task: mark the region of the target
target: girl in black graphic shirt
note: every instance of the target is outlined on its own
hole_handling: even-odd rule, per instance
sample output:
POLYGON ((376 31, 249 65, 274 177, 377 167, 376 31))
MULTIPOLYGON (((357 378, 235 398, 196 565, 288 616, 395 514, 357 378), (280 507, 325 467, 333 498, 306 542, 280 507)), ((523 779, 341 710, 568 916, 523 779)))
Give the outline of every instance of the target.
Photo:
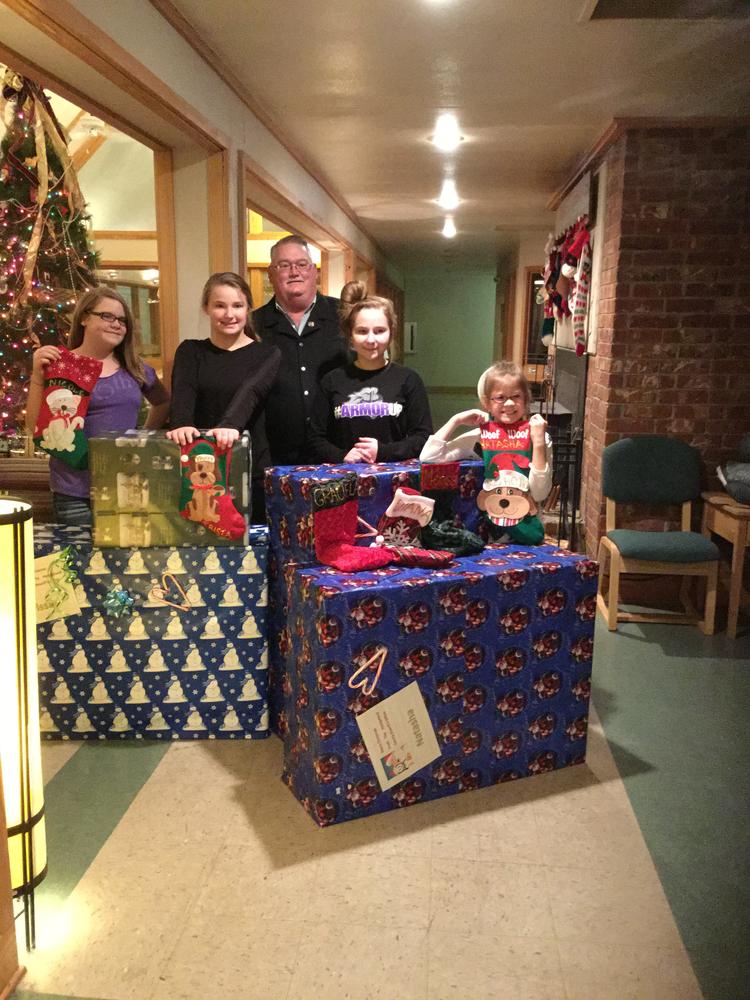
POLYGON ((349 282, 341 292, 342 327, 355 357, 353 362, 329 372, 321 381, 313 408, 310 431, 314 459, 321 462, 369 463, 404 460, 417 457, 432 430, 432 424, 426 391, 420 377, 412 370, 385 358, 396 322, 393 304, 389 299, 368 295, 362 282, 349 282))

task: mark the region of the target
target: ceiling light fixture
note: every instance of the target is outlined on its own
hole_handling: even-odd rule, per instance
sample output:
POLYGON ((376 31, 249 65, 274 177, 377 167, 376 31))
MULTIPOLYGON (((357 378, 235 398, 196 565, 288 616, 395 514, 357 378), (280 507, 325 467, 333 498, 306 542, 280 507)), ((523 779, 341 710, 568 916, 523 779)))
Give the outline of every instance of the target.
POLYGON ((455 115, 451 113, 443 113, 437 118, 434 135, 431 140, 436 147, 445 152, 452 152, 458 147, 463 138, 460 133, 457 119, 455 115))
POLYGON ((440 195, 437 202, 440 207, 448 211, 452 211, 458 207, 460 200, 457 193, 455 181, 451 179, 445 179, 443 183, 440 195))
POLYGON ((442 231, 442 235, 446 238, 451 239, 455 237, 457 232, 453 217, 447 216, 442 231))

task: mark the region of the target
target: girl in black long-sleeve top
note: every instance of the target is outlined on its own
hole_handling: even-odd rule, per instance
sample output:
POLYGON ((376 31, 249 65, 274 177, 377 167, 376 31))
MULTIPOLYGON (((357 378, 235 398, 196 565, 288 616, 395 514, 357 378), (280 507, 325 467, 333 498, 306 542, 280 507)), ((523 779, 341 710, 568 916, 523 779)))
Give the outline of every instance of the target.
POLYGON ((230 272, 212 274, 203 290, 202 305, 210 320, 210 337, 206 340, 186 340, 179 345, 175 357, 172 379, 172 400, 169 437, 182 446, 191 442, 200 435, 199 428, 212 434, 220 448, 230 448, 244 430, 250 431, 252 447, 252 509, 254 522, 264 521, 263 473, 270 460, 265 430, 264 404, 277 373, 281 356, 278 348, 258 340, 252 326, 250 289, 241 277, 230 272))
POLYGON ((385 359, 396 320, 392 302, 384 298, 368 295, 362 282, 349 282, 342 291, 342 325, 355 356, 354 361, 325 375, 321 381, 313 408, 310 436, 314 459, 323 462, 353 462, 400 461, 416 457, 433 430, 427 396, 422 380, 413 370, 385 359))

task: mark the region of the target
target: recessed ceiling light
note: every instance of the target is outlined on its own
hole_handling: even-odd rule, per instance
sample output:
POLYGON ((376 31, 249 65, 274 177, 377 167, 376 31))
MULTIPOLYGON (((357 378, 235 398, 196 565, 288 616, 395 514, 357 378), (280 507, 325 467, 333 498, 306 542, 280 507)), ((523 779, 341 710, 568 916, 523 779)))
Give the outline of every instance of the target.
POLYGON ((444 113, 439 116, 437 120, 434 134, 431 140, 436 147, 446 152, 452 152, 458 147, 463 138, 460 133, 456 116, 451 113, 444 113))
POLYGON ((457 232, 453 218, 449 216, 450 217, 446 217, 442 231, 442 235, 446 238, 451 239, 455 237, 457 232))
POLYGON ((451 211, 458 207, 460 200, 457 193, 455 181, 451 179, 445 179, 443 183, 440 195, 437 202, 444 210, 451 211))

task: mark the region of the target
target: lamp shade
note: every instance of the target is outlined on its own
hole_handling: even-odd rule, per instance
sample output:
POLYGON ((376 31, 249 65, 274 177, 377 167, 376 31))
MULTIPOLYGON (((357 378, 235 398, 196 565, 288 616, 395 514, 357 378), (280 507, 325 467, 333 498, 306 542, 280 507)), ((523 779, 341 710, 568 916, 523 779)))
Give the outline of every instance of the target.
POLYGON ((36 622, 32 507, 25 502, 0 497, 0 756, 4 785, 12 889, 17 897, 26 897, 46 874, 46 845, 44 825, 44 805, 40 739, 36 650, 36 622))

